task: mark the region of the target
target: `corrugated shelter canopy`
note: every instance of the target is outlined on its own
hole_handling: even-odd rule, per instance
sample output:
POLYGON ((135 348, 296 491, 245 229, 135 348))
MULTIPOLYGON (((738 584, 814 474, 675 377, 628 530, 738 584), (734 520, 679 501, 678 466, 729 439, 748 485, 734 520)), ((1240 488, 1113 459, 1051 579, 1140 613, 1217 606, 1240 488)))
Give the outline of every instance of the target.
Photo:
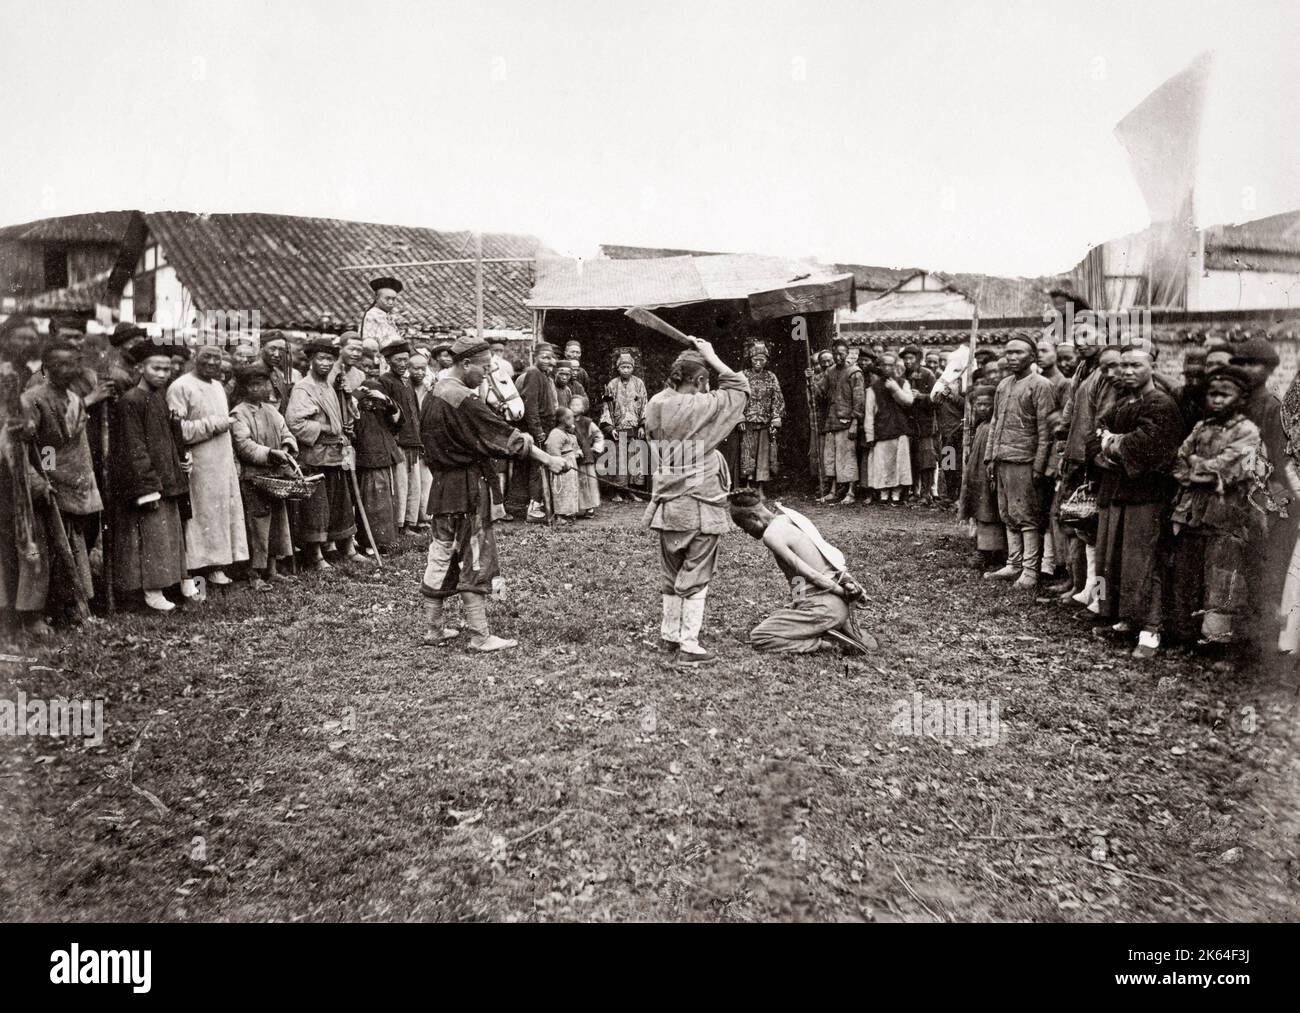
POLYGON ((752 295, 801 289, 805 298, 827 298, 827 293, 834 293, 840 306, 852 303, 854 275, 834 272, 821 265, 779 257, 722 254, 703 257, 688 256, 633 260, 550 258, 538 258, 537 281, 526 304, 535 309, 614 310, 635 306, 668 307, 710 301, 749 300, 752 295))

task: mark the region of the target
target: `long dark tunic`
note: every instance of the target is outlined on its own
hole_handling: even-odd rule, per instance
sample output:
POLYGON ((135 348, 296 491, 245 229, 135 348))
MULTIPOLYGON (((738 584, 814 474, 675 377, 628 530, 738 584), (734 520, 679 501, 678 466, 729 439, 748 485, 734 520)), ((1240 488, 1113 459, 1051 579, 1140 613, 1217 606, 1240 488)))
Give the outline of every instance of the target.
POLYGON ((432 515, 473 512, 479 509, 483 490, 487 489, 494 500, 498 496, 493 458, 526 458, 531 442, 490 408, 459 380, 448 378, 437 382, 425 398, 421 411, 420 424, 426 459, 433 475, 427 511, 432 515))

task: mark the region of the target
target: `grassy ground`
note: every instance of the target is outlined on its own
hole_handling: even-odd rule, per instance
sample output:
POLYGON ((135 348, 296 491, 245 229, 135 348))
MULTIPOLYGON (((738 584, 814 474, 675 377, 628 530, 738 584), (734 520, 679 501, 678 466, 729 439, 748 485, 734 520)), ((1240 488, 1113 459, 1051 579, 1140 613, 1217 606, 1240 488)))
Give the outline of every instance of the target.
POLYGON ((657 653, 657 547, 629 505, 571 529, 504 528, 500 541, 509 599, 491 610, 495 630, 523 643, 508 656, 475 657, 458 647, 422 651, 416 587, 423 556, 414 544, 381 570, 300 580, 293 590, 262 597, 245 590, 168 617, 123 616, 81 638, 59 638, 35 667, 0 666, 0 695, 106 697, 106 740, 96 749, 31 737, 0 738, 0 911, 8 919, 502 919, 1247 920, 1297 917, 1300 751, 1294 678, 1217 674, 1176 652, 1143 666, 1089 637, 1086 623, 971 573, 948 517, 935 512, 800 505, 847 554, 870 594, 863 625, 881 640, 879 654, 864 660, 758 657, 743 644, 744 632, 782 599, 783 586, 760 546, 739 533, 725 540, 704 636, 724 660, 700 673, 663 668, 657 653), (1002 741, 986 748, 959 737, 901 735, 890 729, 896 702, 913 695, 999 702, 1002 741))

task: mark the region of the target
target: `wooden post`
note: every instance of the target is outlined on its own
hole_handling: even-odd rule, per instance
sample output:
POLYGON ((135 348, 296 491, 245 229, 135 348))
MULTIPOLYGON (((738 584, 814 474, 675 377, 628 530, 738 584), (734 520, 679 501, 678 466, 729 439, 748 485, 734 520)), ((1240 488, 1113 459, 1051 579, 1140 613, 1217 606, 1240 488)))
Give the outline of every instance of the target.
POLYGON ((978 343, 979 310, 977 303, 973 312, 969 344, 968 362, 962 376, 961 387, 964 395, 963 422, 962 480, 959 489, 959 500, 964 499, 965 489, 966 465, 969 457, 973 430, 972 421, 974 372, 976 368, 976 351, 978 343))
MULTIPOLYGON (((110 519, 112 506, 111 497, 104 495, 105 504, 100 514, 100 545, 106 612, 111 615, 115 610, 115 601, 113 555, 113 547, 115 539, 115 530, 110 519)), ((109 466, 110 440, 110 418, 116 399, 126 391, 119 391, 103 402, 100 414, 100 429, 102 473, 106 490, 109 484, 107 480, 109 466)))
POLYGON ((476 339, 481 342, 484 336, 483 274, 483 264, 482 233, 476 230, 475 235, 475 301, 476 323, 476 339))
MULTIPOLYGON (((283 366, 286 391, 291 391, 293 385, 292 374, 293 376, 292 357, 288 335, 283 338, 284 345, 283 350, 283 366)), ((289 562, 291 574, 296 576, 298 572, 296 552, 296 547, 293 543, 293 530, 295 526, 291 517, 290 522, 290 547, 289 562)), ((287 397, 284 406, 281 410, 287 412, 287 397)), ((289 513, 287 505, 285 505, 286 515, 289 513)))
MULTIPOLYGON (((810 419, 810 460, 817 477, 819 497, 825 495, 825 479, 821 462, 819 420, 816 405, 816 393, 813 378, 806 375, 805 380, 806 394, 810 419)), ((811 371, 813 367, 813 360, 811 352, 811 335, 805 330, 806 370, 811 371)), ((838 336, 838 319, 836 324, 838 336)))

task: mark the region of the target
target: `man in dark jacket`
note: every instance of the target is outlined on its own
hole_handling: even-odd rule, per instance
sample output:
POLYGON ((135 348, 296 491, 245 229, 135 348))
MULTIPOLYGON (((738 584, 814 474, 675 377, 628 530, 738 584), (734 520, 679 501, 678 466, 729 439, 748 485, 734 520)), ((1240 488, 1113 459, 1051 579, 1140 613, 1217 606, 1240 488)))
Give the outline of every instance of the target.
MULTIPOLYGON (((539 342, 534 349, 534 364, 521 374, 516 385, 525 405, 524 428, 537 447, 544 447, 549 434, 555 425, 558 402, 557 390, 552 378, 557 360, 556 347, 550 343, 539 342)), ((542 470, 533 462, 527 461, 529 501, 526 518, 527 523, 545 523, 544 491, 542 470)))
POLYGON ((397 466, 395 495, 399 533, 405 530, 419 533, 428 529, 420 522, 424 497, 427 493, 427 487, 422 487, 421 459, 423 446, 419 429, 419 402, 415 389, 405 379, 411 352, 409 341, 399 340, 381 349, 390 369, 379 377, 380 387, 399 408, 401 417, 396 439, 404 460, 397 466))
POLYGON ((1042 551, 1042 519, 1047 483, 1046 473, 1052 444, 1052 418, 1056 410, 1056 400, 1051 383, 1033 369, 1038 345, 1028 337, 1017 336, 1007 340, 1004 351, 1009 373, 998 384, 985 458, 989 479, 997 485, 999 512, 1006 527, 1008 550, 1007 565, 984 576, 995 579, 1015 580, 1017 588, 1037 588, 1042 551))
POLYGON ((461 337, 452 346, 453 363, 450 375, 438 381, 425 399, 421 411, 421 431, 433 477, 428 510, 434 518, 421 591, 426 603, 427 631, 425 645, 441 644, 456 637, 459 631, 446 625, 444 607, 447 598, 461 596, 472 650, 488 652, 516 647, 516 642, 491 635, 487 622, 486 599, 501 577, 490 505, 499 493, 492 461, 499 458, 526 460, 560 474, 571 467, 563 459, 549 455, 526 434, 516 430, 474 394, 490 363, 489 344, 474 337, 461 337))
POLYGON ((914 483, 913 494, 929 504, 933 499, 932 488, 937 458, 935 431, 935 410, 930 395, 937 378, 934 372, 921 363, 921 347, 911 344, 902 350, 901 356, 905 369, 905 376, 915 397, 909 409, 912 425, 910 445, 912 471, 914 483))
POLYGON ((833 364, 813 379, 821 417, 823 473, 831 482, 830 492, 822 498, 822 502, 833 502, 839 499, 843 486, 843 504, 854 503, 854 486, 858 479, 857 441, 860 436, 865 409, 865 383, 863 375, 857 366, 848 363, 848 344, 837 339, 832 346, 833 364))
POLYGON ((1097 547, 1101 594, 1099 600, 1104 635, 1125 637, 1139 631, 1138 645, 1132 656, 1149 659, 1159 647, 1163 615, 1163 571, 1166 558, 1165 522, 1175 489, 1171 472, 1183 435, 1182 419, 1176 400, 1154 383, 1152 354, 1143 347, 1129 346, 1122 349, 1119 376, 1122 398, 1101 417, 1099 430, 1089 439, 1089 451, 1103 471, 1098 498, 1100 513, 1097 547))

